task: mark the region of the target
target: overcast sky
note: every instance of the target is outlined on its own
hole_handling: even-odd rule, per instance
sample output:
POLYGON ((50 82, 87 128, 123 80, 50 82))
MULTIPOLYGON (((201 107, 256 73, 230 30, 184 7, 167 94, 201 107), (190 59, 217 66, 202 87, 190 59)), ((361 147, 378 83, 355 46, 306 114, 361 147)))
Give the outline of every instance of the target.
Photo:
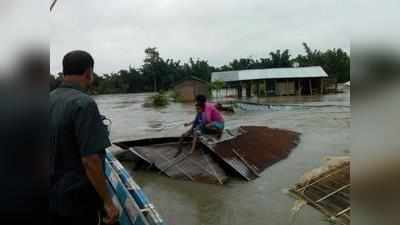
POLYGON ((14 58, 13 54, 26 45, 30 46, 30 40, 38 40, 46 44, 51 43, 51 73, 61 72, 61 61, 64 54, 70 50, 83 49, 92 53, 96 61, 95 69, 99 74, 113 72, 130 66, 139 67, 145 58, 144 49, 148 47, 158 47, 163 58, 172 58, 187 61, 189 57, 205 59, 215 66, 220 66, 240 57, 267 57, 270 51, 288 48, 294 56, 305 53, 301 43, 306 42, 313 48, 324 50, 330 48, 343 48, 350 52, 350 40, 358 42, 361 40, 369 46, 373 43, 388 43, 389 48, 399 48, 400 32, 398 28, 400 1, 395 0, 235 0, 60 0, 50 16, 47 11, 51 1, 15 0, 11 1, 0 1, 0 24, 3 32, 0 36, 1 49, 0 60, 0 69, 14 58))
POLYGON ((61 61, 64 54, 68 51, 76 49, 83 49, 89 51, 94 57, 96 62, 95 69, 97 73, 108 73, 131 66, 138 67, 142 64, 145 56, 144 49, 148 47, 158 47, 162 57, 187 61, 189 57, 199 58, 208 60, 211 65, 218 66, 226 64, 234 58, 245 57, 266 57, 270 51, 288 48, 293 56, 304 53, 302 42, 306 42, 313 48, 324 50, 330 48, 343 48, 348 51, 350 47, 350 34, 354 26, 349 26, 352 16, 350 11, 366 1, 348 0, 281 0, 277 1, 263 0, 114 0, 60 0, 51 16, 51 69, 53 73, 61 71, 61 61))

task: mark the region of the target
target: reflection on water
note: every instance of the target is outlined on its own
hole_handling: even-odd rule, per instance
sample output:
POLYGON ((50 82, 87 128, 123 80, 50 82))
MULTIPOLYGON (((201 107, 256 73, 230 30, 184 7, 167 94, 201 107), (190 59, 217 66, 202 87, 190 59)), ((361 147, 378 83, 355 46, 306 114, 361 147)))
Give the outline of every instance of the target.
MULTIPOLYGON (((170 179, 157 173, 143 171, 137 172, 132 172, 135 178, 148 194, 168 224, 181 225, 233 225, 246 224, 251 225, 280 224, 284 225, 289 224, 290 210, 293 205, 293 199, 283 194, 282 190, 292 185, 307 171, 319 166, 321 159, 326 156, 349 154, 351 113, 350 100, 350 92, 340 94, 306 97, 280 97, 251 100, 274 105, 270 111, 259 111, 243 112, 225 115, 227 128, 242 125, 258 125, 290 129, 302 133, 300 144, 287 159, 282 161, 267 169, 257 180, 250 182, 234 179, 224 186, 201 184, 170 179)), ((95 97, 101 112, 113 121, 111 136, 113 141, 165 136, 177 136, 185 131, 183 124, 193 119, 195 111, 192 104, 172 104, 162 109, 142 108, 144 100, 148 94, 129 94, 125 95, 107 95, 95 97)), ((307 206, 296 218, 295 225, 314 225, 327 224, 319 212, 307 206)))

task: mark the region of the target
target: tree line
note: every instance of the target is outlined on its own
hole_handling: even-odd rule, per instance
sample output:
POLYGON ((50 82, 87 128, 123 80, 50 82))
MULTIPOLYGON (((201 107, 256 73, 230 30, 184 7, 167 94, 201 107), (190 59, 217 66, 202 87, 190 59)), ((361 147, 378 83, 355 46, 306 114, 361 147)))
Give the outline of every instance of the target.
MULTIPOLYGON (((211 72, 218 72, 234 70, 275 68, 284 67, 291 67, 295 64, 300 67, 311 66, 321 66, 328 74, 332 78, 336 78, 338 82, 345 82, 350 80, 350 57, 348 53, 341 49, 330 49, 325 51, 313 50, 305 43, 303 44, 306 54, 292 57, 289 50, 278 50, 271 52, 264 58, 255 59, 251 58, 245 58, 235 59, 226 65, 219 67, 215 67, 209 64, 207 60, 197 59, 190 58, 188 62, 182 62, 178 60, 162 58, 157 48, 147 48, 145 51, 145 57, 143 65, 138 68, 131 67, 108 74, 99 75, 95 73, 93 86, 91 90, 91 94, 135 93, 144 92, 156 92, 165 91, 169 89, 177 82, 186 78, 193 76, 206 81, 211 81, 211 72)), ((52 89, 59 85, 62 79, 61 73, 56 76, 50 75, 50 85, 52 89)))

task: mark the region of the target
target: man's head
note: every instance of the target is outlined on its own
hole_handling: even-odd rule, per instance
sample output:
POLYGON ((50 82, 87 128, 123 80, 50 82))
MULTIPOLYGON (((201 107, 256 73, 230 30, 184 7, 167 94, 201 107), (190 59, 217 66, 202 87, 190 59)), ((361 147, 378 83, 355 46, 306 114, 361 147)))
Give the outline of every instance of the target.
POLYGON ((93 80, 93 76, 94 60, 92 56, 88 53, 84 51, 79 50, 75 50, 68 53, 64 56, 63 61, 63 70, 64 80, 69 81, 76 81, 80 83, 84 87, 89 87, 93 80))
POLYGON ((207 100, 206 96, 202 95, 197 95, 196 98, 196 103, 203 106, 204 107, 207 100))

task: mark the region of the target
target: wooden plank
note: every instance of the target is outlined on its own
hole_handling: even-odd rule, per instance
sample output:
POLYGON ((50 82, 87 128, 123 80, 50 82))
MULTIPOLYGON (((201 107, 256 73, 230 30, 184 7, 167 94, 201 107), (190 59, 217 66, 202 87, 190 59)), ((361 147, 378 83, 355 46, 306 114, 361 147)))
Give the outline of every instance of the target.
POLYGON ((286 82, 286 89, 285 87, 286 91, 285 95, 290 95, 289 88, 289 79, 287 79, 286 82))
POLYGON ((257 97, 260 97, 260 83, 257 79, 257 81, 255 81, 256 85, 256 93, 257 97))
POLYGON ((320 92, 322 96, 324 93, 324 85, 323 78, 320 78, 321 88, 320 86, 321 90, 320 92))

